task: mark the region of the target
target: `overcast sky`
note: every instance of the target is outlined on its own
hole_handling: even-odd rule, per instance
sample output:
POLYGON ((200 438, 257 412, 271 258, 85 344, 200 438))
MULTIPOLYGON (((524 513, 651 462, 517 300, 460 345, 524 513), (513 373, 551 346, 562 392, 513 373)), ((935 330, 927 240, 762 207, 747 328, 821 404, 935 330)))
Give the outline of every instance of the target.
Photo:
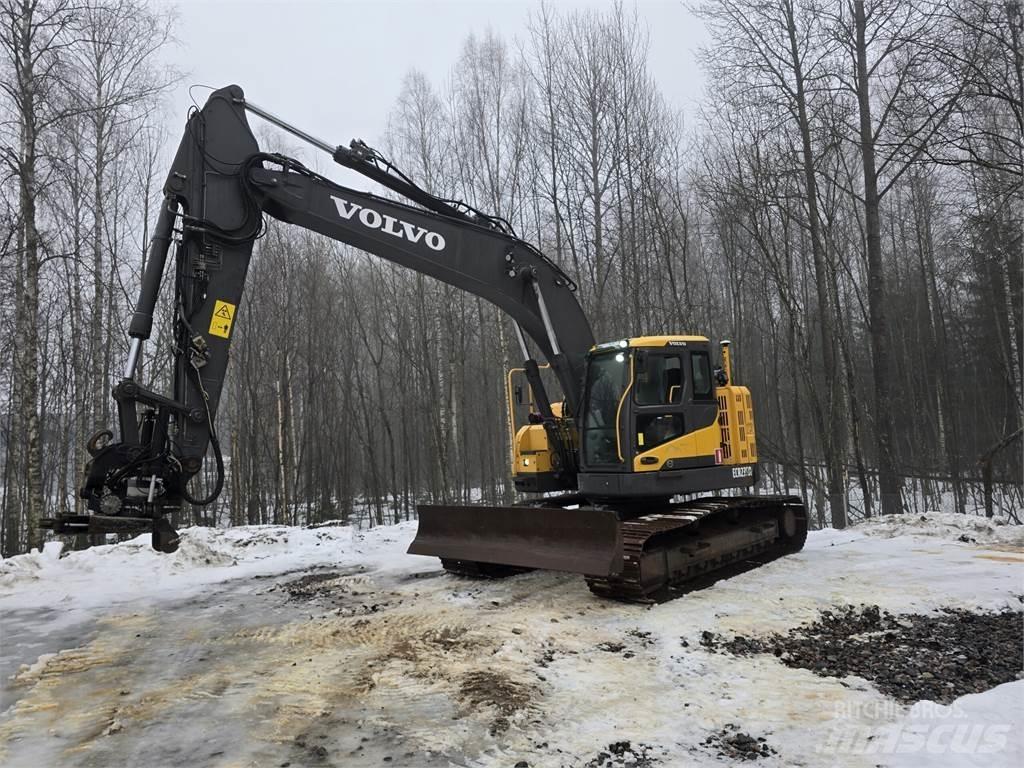
MULTIPOLYGON (((359 136, 372 145, 381 138, 405 74, 414 67, 424 72, 435 85, 441 84, 454 67, 466 36, 491 28, 510 41, 525 38, 529 13, 540 8, 537 0, 196 0, 179 0, 178 45, 167 56, 186 75, 182 85, 171 94, 170 136, 176 145, 190 100, 189 85, 200 84, 218 87, 234 82, 242 86, 250 100, 332 144, 345 144, 359 136)), ((689 118, 704 86, 694 52, 705 40, 705 31, 680 0, 638 0, 639 15, 650 31, 650 68, 667 100, 689 118)), ((551 0, 550 5, 559 11, 610 6, 610 0, 551 0)), ((209 91, 194 88, 192 95, 201 105, 209 91)))

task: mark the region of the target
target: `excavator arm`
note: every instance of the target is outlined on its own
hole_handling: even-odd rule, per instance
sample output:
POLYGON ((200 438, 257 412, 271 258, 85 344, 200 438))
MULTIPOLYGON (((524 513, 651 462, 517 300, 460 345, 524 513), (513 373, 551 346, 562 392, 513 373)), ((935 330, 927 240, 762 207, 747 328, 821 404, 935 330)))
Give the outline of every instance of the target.
POLYGON ((567 490, 576 487, 571 445, 561 439, 528 339, 551 365, 562 390, 565 415, 574 414, 580 403, 586 355, 595 339, 574 293, 575 285, 552 261, 515 235, 510 226, 467 205, 438 198, 420 188, 377 153, 358 141, 350 147, 332 147, 248 102, 237 85, 213 92, 202 109, 192 111, 164 187, 164 198, 144 268, 139 297, 129 326, 130 348, 123 376, 113 389, 118 415, 118 439, 107 429, 89 439, 90 460, 81 493, 91 514, 44 519, 43 526, 60 533, 98 533, 152 530, 154 547, 169 552, 177 547, 177 536, 165 517, 186 501, 200 506, 214 501, 224 483, 224 463, 215 425, 244 285, 254 245, 264 227, 264 214, 319 233, 440 280, 493 303, 512 318, 541 416, 565 455, 563 484, 567 490), (250 111, 324 150, 336 160, 415 204, 409 204, 341 186, 290 158, 262 152, 247 122, 250 111), (158 297, 166 282, 171 284, 174 305, 173 390, 169 397, 144 388, 137 379, 142 347, 151 334, 158 297), (217 468, 215 483, 206 493, 197 495, 189 488, 212 446, 217 468))

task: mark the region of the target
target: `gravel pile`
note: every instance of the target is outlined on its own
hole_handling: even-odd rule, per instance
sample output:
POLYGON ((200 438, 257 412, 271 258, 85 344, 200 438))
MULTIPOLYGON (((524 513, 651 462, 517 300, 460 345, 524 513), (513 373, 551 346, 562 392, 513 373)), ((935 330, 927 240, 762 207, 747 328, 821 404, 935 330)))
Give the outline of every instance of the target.
POLYGON ((815 622, 763 638, 737 636, 729 640, 708 631, 701 634, 701 645, 712 650, 743 656, 772 653, 788 666, 810 670, 822 676, 843 677, 852 674, 871 681, 880 691, 907 705, 924 699, 946 704, 965 694, 978 693, 1021 677, 1024 616, 1021 612, 973 613, 968 611, 949 609, 937 615, 891 614, 873 606, 848 606, 834 611, 823 611, 815 622))
POLYGON ((610 744, 595 757, 585 764, 585 768, 649 768, 658 764, 658 760, 654 750, 651 746, 638 743, 633 745, 630 741, 626 740, 610 744))
POLYGON ((327 596, 331 590, 328 582, 333 582, 345 576, 344 572, 337 570, 323 572, 311 573, 280 585, 292 599, 310 599, 327 596))
POLYGON ((743 760, 754 760, 776 754, 775 750, 768 745, 764 737, 754 737, 738 730, 734 724, 727 724, 722 730, 709 736, 703 743, 704 747, 714 752, 720 757, 743 760))

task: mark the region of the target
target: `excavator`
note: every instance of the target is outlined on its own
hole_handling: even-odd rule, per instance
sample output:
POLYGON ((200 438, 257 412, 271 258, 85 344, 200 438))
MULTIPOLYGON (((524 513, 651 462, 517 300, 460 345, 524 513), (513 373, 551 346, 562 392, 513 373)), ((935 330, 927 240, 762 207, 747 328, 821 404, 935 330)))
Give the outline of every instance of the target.
POLYGON ((415 183, 384 156, 361 141, 333 146, 247 100, 240 86, 232 85, 212 92, 203 107, 192 110, 164 186, 164 195, 128 330, 130 344, 122 378, 113 388, 119 435, 104 429, 87 440, 89 459, 80 491, 87 512, 44 519, 40 525, 62 535, 151 532, 154 549, 173 553, 179 537, 167 517, 183 506, 211 504, 222 491, 226 472, 215 422, 249 263, 266 216, 307 229, 444 282, 493 303, 510 317, 523 361, 506 379, 514 488, 530 499, 509 506, 419 505, 417 535, 407 551, 439 558, 446 571, 469 576, 498 577, 531 569, 549 569, 582 574, 593 593, 613 599, 646 602, 663 599, 802 549, 808 516, 799 496, 743 495, 759 478, 751 392, 733 380, 729 342, 722 341, 717 362, 709 338, 697 335, 641 336, 596 343, 570 276, 534 246, 517 237, 509 223, 463 202, 437 197, 415 183), (342 186, 287 156, 261 151, 248 122, 249 114, 270 122, 390 192, 387 197, 342 186), (169 256, 173 307, 173 390, 168 396, 146 389, 136 378, 143 345, 149 338, 169 256), (204 494, 189 489, 212 449, 217 479, 204 494))

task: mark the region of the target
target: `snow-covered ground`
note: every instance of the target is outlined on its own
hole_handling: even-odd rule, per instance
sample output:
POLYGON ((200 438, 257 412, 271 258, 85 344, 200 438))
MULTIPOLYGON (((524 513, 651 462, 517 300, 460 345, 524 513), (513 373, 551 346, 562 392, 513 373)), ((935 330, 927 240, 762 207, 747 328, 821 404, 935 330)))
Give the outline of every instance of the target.
POLYGON ((588 766, 614 742, 631 742, 625 764, 677 766, 728 763, 705 740, 729 727, 762 738, 776 752, 757 763, 772 766, 1016 766, 1024 763, 1024 679, 958 699, 945 707, 928 702, 902 707, 860 678, 832 679, 785 666, 771 656, 734 657, 701 646, 701 633, 762 635, 809 622, 834 605, 873 604, 893 613, 932 613, 947 607, 1020 610, 1024 594, 1024 529, 951 515, 878 520, 844 531, 813 532, 803 552, 672 602, 649 607, 605 602, 591 595, 581 577, 540 571, 497 581, 475 582, 444 575, 434 559, 405 555, 415 523, 357 532, 345 527, 186 529, 178 553, 163 556, 149 549, 148 537, 62 556, 59 547, 0 561, 0 764, 11 766, 369 766, 588 766))

